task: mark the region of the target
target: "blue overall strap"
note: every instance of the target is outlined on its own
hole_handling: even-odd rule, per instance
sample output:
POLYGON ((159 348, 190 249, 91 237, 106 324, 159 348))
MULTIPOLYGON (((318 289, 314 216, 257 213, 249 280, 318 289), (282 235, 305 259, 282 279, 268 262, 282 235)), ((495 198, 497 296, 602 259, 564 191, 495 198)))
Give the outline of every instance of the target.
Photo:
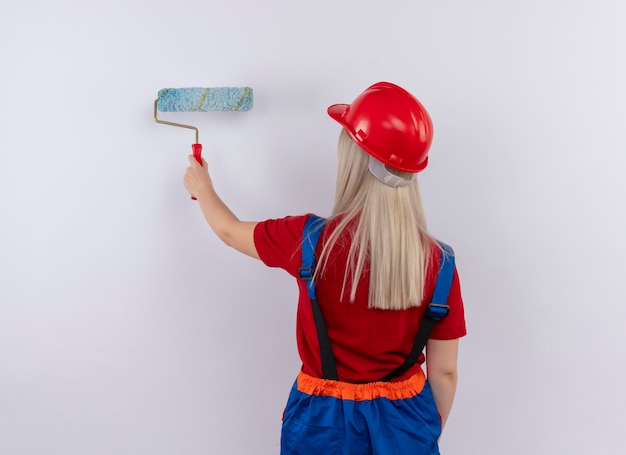
POLYGON ((326 326, 319 306, 317 302, 313 278, 315 265, 315 249, 321 233, 324 227, 326 220, 317 216, 313 215, 306 220, 303 233, 302 242, 302 263, 299 269, 299 276, 306 284, 311 305, 319 343, 322 367, 322 372, 324 379, 334 380, 338 380, 335 358, 332 349, 326 326))
POLYGON ((450 246, 442 242, 438 242, 441 248, 440 263, 439 272, 435 286, 432 302, 429 306, 433 316, 440 319, 447 316, 449 308, 446 304, 454 276, 455 262, 454 251, 450 246))
POLYGON ((400 376, 410 369, 418 360, 424 348, 432 330, 436 322, 444 318, 448 315, 449 309, 447 302, 449 293, 454 275, 455 264, 454 253, 451 247, 441 242, 438 242, 441 248, 440 259, 440 265, 432 301, 429 305, 417 333, 412 349, 406 359, 401 365, 380 380, 386 382, 390 381, 392 378, 400 376))

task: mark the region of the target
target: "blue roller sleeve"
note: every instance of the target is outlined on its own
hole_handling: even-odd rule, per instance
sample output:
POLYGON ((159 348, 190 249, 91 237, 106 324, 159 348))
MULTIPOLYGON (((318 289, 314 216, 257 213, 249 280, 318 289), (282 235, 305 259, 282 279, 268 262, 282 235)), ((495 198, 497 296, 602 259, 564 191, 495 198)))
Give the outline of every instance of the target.
POLYGON ((157 109, 162 112, 195 112, 218 111, 249 111, 253 106, 253 89, 249 87, 216 87, 212 88, 202 87, 193 87, 191 88, 165 88, 159 91, 157 105, 157 109))

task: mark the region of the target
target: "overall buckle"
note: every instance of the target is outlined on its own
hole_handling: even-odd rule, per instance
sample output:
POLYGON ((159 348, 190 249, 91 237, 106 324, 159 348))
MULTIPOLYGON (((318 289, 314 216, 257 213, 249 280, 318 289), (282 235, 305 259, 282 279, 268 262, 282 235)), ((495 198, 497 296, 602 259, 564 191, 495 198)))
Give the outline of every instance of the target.
POLYGON ((449 305, 446 305, 431 303, 428 307, 426 314, 426 316, 430 317, 437 321, 444 318, 448 316, 449 310, 449 305))

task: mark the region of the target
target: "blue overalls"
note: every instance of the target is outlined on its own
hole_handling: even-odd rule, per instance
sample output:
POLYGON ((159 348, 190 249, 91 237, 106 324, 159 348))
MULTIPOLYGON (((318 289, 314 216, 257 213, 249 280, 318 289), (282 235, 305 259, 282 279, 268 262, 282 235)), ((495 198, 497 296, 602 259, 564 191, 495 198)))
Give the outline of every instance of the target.
POLYGON ((306 280, 321 351, 323 379, 315 378, 300 372, 290 394, 284 414, 281 438, 281 455, 432 455, 439 454, 437 441, 441 433, 441 421, 431 390, 422 370, 404 381, 388 382, 394 377, 400 376, 415 364, 425 345, 434 323, 448 314, 449 308, 446 304, 454 272, 454 253, 449 246, 442 244, 441 261, 433 298, 416 337, 413 348, 404 363, 379 381, 365 384, 354 384, 339 381, 334 357, 322 315, 316 299, 313 281, 314 259, 315 248, 325 222, 322 218, 312 216, 307 220, 303 235, 301 278, 306 280))

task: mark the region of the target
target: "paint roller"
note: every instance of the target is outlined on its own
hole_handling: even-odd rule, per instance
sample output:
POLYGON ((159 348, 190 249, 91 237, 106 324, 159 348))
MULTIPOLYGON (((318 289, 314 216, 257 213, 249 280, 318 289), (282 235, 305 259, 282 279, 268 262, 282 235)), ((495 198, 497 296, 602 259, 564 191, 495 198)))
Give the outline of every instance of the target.
POLYGON ((198 127, 163 120, 158 118, 157 112, 198 112, 221 111, 241 112, 248 111, 253 108, 253 90, 249 87, 193 87, 189 88, 163 88, 158 93, 158 97, 154 102, 154 119, 158 123, 195 130, 195 142, 192 146, 192 153, 198 163, 202 164, 202 146, 199 142, 198 127))

